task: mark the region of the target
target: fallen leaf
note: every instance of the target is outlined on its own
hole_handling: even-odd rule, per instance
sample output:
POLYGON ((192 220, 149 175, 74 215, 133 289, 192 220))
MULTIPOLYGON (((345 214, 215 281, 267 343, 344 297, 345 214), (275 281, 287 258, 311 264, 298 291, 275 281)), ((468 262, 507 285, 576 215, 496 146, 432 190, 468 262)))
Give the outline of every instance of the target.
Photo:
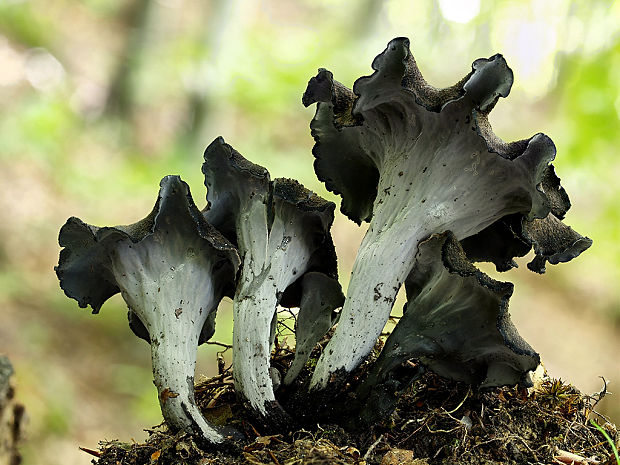
POLYGON ((79 447, 79 451, 80 450, 96 457, 101 457, 101 452, 95 450, 82 447, 79 447))
POLYGON ((272 435, 270 436, 261 436, 257 437, 253 443, 244 447, 244 451, 249 452, 261 450, 273 443, 282 443, 281 435, 272 435))
POLYGON ((349 446, 345 446, 345 447, 340 448, 340 450, 343 454, 351 457, 356 460, 360 458, 360 454, 359 450, 353 447, 349 446))

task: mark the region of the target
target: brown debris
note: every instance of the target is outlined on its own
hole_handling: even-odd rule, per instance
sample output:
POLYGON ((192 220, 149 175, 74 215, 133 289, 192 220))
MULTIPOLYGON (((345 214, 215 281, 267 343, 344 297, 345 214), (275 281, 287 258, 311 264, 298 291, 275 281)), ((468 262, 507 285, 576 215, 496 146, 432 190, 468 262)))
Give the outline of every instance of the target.
MULTIPOLYGON (((597 402, 607 391, 586 397, 570 384, 549 378, 542 369, 537 375, 532 388, 511 387, 479 391, 466 384, 450 381, 429 372, 400 394, 397 407, 393 414, 374 426, 356 431, 346 431, 340 426, 319 421, 307 421, 304 428, 276 431, 265 425, 236 398, 231 370, 226 370, 219 375, 202 381, 195 388, 197 404, 209 420, 218 426, 233 428, 246 437, 226 453, 199 446, 199 442, 182 433, 171 435, 165 429, 147 430, 150 435, 145 444, 101 443, 101 458, 94 462, 98 465, 151 465, 153 453, 160 451, 156 464, 196 463, 203 465, 237 465, 244 464, 267 465, 389 465, 393 464, 414 465, 520 465, 526 463, 565 465, 570 457, 576 465, 616 465, 612 449, 602 434, 588 421, 593 414, 600 425, 602 417, 594 411, 597 402)), ((272 364, 284 373, 292 358, 290 350, 277 341, 272 364)), ((353 393, 371 362, 352 377, 348 389, 353 393)), ((602 427, 616 443, 620 437, 615 425, 605 421, 602 427)), ((351 419, 342 418, 343 424, 351 419)))
POLYGON ((381 462, 381 465, 429 465, 427 459, 413 459, 413 451, 404 449, 392 449, 385 454, 381 462))
POLYGON ((101 457, 101 452, 97 450, 87 448, 79 446, 79 450, 96 457, 99 458, 101 457))
POLYGON ((165 388, 160 394, 160 399, 162 403, 164 403, 170 398, 175 398, 179 396, 179 394, 175 392, 170 390, 169 388, 165 388))
POLYGON ((601 462, 593 458, 588 458, 575 454, 565 451, 558 449, 554 457, 554 462, 559 464, 566 465, 580 465, 597 464, 601 462))

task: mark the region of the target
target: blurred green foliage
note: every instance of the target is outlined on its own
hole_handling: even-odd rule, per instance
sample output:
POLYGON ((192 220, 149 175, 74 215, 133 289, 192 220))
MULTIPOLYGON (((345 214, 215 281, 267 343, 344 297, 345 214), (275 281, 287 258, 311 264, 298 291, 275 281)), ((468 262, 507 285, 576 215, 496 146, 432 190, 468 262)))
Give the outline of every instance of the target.
MULTIPOLYGON (((540 297, 568 315, 577 310, 608 326, 611 352, 619 348, 620 297, 616 287, 620 279, 620 157, 616 154, 620 145, 620 6, 615 1, 525 0, 521 1, 377 0, 208 0, 0 0, 0 179, 5 187, 0 197, 0 351, 8 353, 17 368, 20 399, 26 403, 32 421, 25 449, 27 463, 85 463, 74 443, 93 447, 100 438, 142 436, 141 428, 159 421, 160 416, 150 377, 149 349, 128 330, 123 302, 117 297, 105 305, 100 316, 91 316, 61 294, 52 270, 58 256, 57 231, 72 214, 98 225, 132 223, 151 210, 162 176, 179 173, 190 185, 198 206, 205 204, 200 152, 219 134, 251 160, 268 167, 273 176, 294 177, 326 197, 334 199, 314 177, 308 123, 314 110, 303 108, 300 100, 307 81, 319 67, 328 67, 344 85, 371 71, 369 64, 391 38, 403 35, 412 38, 412 51, 430 84, 450 85, 466 74, 473 59, 502 51, 516 74, 511 97, 499 103, 492 116, 496 133, 505 139, 522 138, 544 130, 558 145, 557 168, 574 204, 567 221, 596 244, 574 263, 551 269, 546 279, 518 275, 499 278, 522 281, 525 296, 540 297)), ((339 217, 335 231, 342 276, 346 281, 360 231, 339 217)), ((216 346, 201 349, 198 372, 214 374, 216 346)), ((230 340, 230 302, 219 314, 216 339, 230 340)), ((603 363, 596 373, 619 377, 617 361, 615 366, 603 363)), ((579 336, 593 346, 600 333, 579 336)), ((609 409, 618 421, 620 408, 609 409)))

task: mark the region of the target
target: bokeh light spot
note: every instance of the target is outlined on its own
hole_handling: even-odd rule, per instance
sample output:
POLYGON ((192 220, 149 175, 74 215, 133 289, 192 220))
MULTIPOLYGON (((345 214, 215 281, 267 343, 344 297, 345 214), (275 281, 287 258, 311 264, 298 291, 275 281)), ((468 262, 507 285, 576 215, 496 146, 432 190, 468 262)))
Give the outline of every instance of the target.
POLYGON ((479 14, 480 8, 480 0, 439 0, 439 5, 442 16, 447 20, 450 21, 463 24, 467 23, 473 19, 479 14))

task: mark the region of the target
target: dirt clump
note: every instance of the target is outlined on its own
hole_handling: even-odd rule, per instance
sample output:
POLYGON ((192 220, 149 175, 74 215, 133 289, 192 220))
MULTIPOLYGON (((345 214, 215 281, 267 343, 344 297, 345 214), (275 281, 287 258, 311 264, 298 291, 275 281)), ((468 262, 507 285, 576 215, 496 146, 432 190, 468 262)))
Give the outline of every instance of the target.
POLYGON ((183 433, 169 434, 164 425, 147 431, 150 437, 142 444, 127 444, 116 441, 100 443, 100 450, 90 452, 98 457, 92 461, 96 465, 247 464, 274 464, 279 465, 328 464, 385 465, 398 464, 421 465, 473 464, 495 465, 528 464, 559 464, 563 463, 617 465, 612 446, 595 422, 617 443, 620 437, 617 427, 593 410, 597 402, 606 393, 605 388, 596 396, 585 396, 568 383, 546 377, 539 379, 532 388, 515 387, 476 391, 466 384, 446 380, 432 373, 426 373, 401 393, 395 412, 370 428, 347 431, 337 424, 316 424, 278 431, 263 424, 236 399, 230 372, 226 372, 196 385, 196 400, 208 421, 222 427, 231 428, 237 432, 233 440, 217 449, 183 433))

